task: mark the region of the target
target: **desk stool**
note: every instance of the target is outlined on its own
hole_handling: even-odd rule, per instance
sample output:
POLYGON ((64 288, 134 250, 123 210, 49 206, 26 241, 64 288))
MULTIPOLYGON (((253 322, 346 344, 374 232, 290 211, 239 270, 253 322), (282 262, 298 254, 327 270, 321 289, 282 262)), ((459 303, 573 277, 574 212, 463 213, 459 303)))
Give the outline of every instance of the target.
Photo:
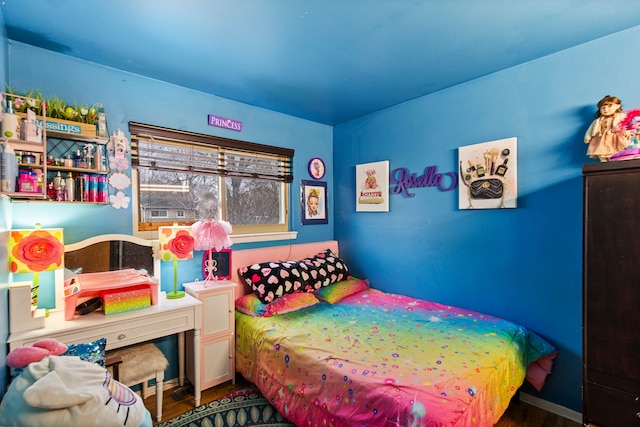
POLYGON ((147 343, 148 344, 136 345, 121 349, 112 350, 107 353, 108 358, 120 358, 122 362, 117 366, 118 372, 119 382, 129 387, 142 383, 142 398, 145 399, 148 394, 148 380, 155 379, 156 404, 157 408, 156 412, 157 422, 161 421, 162 415, 163 389, 164 371, 168 367, 168 362, 163 353, 153 344, 147 343))

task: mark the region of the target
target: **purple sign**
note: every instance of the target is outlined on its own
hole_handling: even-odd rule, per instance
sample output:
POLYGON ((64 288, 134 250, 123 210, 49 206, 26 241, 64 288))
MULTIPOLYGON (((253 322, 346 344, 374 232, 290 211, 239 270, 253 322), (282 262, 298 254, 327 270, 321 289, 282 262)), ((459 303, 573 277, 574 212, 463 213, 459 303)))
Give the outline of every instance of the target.
POLYGON ((240 132, 242 129, 242 122, 219 116, 208 114, 208 124, 211 126, 219 127, 228 129, 240 132))
POLYGON ((397 194, 401 193, 404 197, 412 197, 416 194, 406 191, 411 188, 428 187, 437 187, 442 191, 450 191, 456 187, 458 177, 456 172, 437 173, 437 166, 427 166, 423 174, 419 176, 415 173, 411 173, 407 168, 398 168, 392 171, 390 176, 391 190, 392 194, 397 194), (448 187, 443 183, 443 179, 445 175, 450 178, 448 187))

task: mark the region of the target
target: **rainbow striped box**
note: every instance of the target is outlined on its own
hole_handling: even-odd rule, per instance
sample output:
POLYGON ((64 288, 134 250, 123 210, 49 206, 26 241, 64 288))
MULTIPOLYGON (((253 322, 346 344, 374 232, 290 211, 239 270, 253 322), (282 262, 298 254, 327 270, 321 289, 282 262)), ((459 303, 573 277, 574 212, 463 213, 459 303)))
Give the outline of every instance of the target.
POLYGON ((149 307, 151 306, 151 291, 148 285, 127 287, 111 291, 105 291, 101 292, 101 296, 103 304, 102 308, 105 315, 120 313, 149 307))

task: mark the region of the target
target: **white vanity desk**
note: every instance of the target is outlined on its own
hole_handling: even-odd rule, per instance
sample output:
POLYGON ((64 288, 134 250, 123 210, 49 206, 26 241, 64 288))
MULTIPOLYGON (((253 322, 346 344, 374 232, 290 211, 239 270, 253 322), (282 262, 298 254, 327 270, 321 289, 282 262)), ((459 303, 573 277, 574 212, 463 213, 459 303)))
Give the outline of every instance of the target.
MULTIPOLYGON (((54 338, 66 344, 90 342, 105 337, 107 341, 107 350, 110 350, 178 333, 179 384, 183 386, 185 345, 184 331, 194 330, 193 346, 199 350, 193 352, 193 362, 196 370, 200 365, 200 326, 202 322, 202 302, 188 295, 179 299, 167 299, 164 293, 160 293, 159 303, 144 309, 110 315, 105 315, 100 311, 81 316, 76 316, 73 320, 65 321, 63 310, 53 311, 45 321, 45 328, 10 334, 8 340, 10 351, 19 346, 30 345, 41 338, 54 338)), ((194 384, 195 407, 200 404, 200 384, 194 384)), ((193 375, 195 382, 199 382, 200 374, 193 375)))
MULTIPOLYGON (((123 347, 178 333, 179 384, 183 386, 185 370, 185 331, 194 330, 193 343, 195 351, 193 351, 193 365, 198 371, 194 378, 194 398, 196 408, 200 403, 200 331, 202 320, 202 303, 189 295, 178 299, 167 299, 165 292, 160 292, 158 304, 142 309, 117 314, 105 315, 101 312, 94 312, 82 316, 76 315, 73 320, 68 321, 64 320, 64 309, 53 310, 45 320, 44 328, 10 334, 8 338, 9 350, 22 346, 29 345, 42 338, 54 338, 66 344, 91 342, 104 337, 107 341, 107 350, 123 347)), ((119 235, 107 235, 111 238, 119 235)), ((66 245, 65 253, 69 251, 66 245)))

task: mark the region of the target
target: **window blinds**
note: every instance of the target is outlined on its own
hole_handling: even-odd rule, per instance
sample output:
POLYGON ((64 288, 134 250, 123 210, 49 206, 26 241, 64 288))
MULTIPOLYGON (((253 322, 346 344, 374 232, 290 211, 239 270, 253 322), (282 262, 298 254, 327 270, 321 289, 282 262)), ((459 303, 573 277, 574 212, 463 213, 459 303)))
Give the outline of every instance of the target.
POLYGON ((294 149, 283 148, 213 136, 166 128, 133 122, 129 122, 132 144, 132 162, 134 167, 186 173, 217 175, 239 178, 265 179, 289 183, 293 180, 293 163, 294 149))

